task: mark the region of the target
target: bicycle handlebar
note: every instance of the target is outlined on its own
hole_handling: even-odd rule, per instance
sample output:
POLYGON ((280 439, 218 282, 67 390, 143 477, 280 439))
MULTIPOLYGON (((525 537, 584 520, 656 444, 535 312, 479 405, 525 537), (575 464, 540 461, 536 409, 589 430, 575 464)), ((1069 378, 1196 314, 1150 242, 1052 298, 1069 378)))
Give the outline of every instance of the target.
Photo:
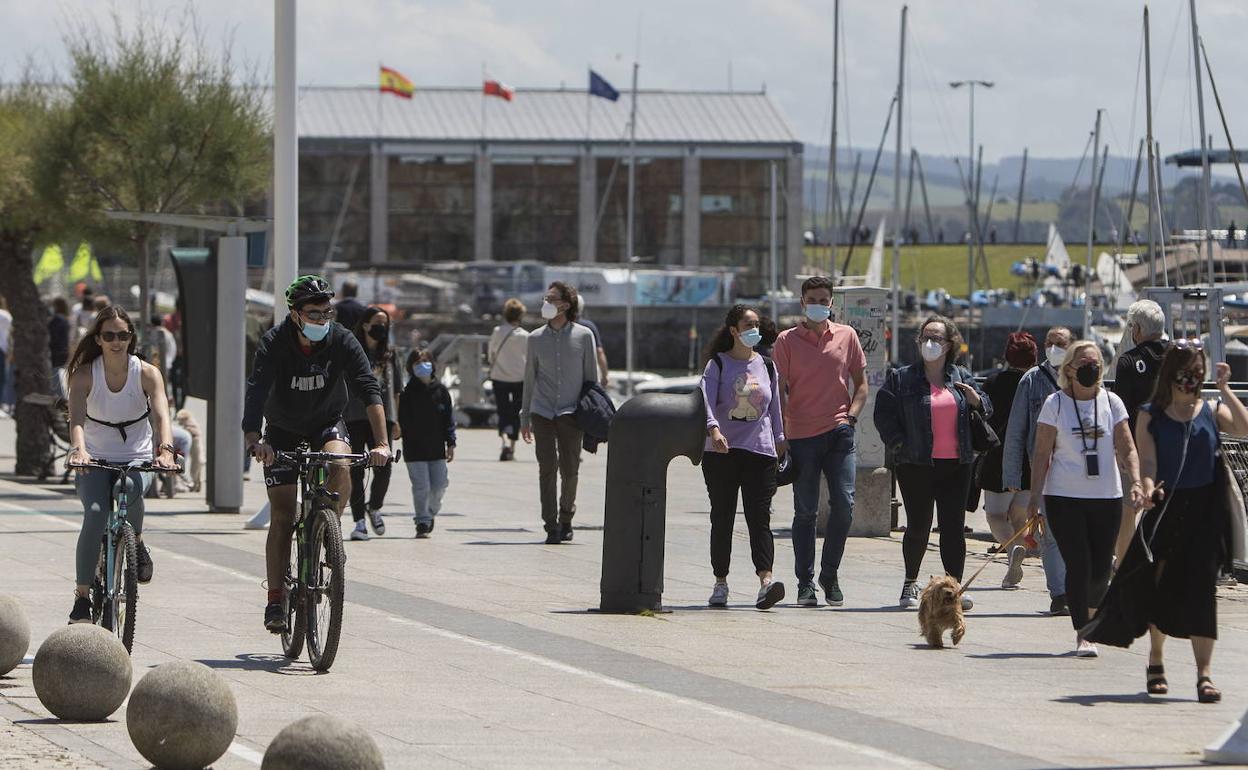
POLYGON ((133 471, 163 473, 176 473, 181 474, 184 470, 182 466, 175 466, 171 468, 160 467, 153 465, 152 461, 132 461, 128 463, 111 463, 104 461, 93 459, 87 463, 67 463, 67 467, 71 469, 82 469, 99 468, 119 472, 126 472, 133 471))
POLYGON ((291 451, 279 450, 275 452, 275 463, 292 464, 296 465, 305 462, 332 462, 340 460, 348 460, 351 466, 366 464, 369 458, 368 454, 339 453, 331 452, 295 450, 291 451))

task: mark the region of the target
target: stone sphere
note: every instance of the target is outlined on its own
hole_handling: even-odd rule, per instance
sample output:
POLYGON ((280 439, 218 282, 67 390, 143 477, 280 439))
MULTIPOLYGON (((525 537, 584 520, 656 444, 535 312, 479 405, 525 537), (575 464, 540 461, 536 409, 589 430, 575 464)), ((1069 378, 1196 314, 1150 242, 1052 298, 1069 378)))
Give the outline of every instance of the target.
POLYGON ((126 726, 133 744, 143 757, 162 770, 199 770, 212 764, 225 754, 233 740, 238 722, 238 714, 234 696, 225 679, 203 664, 191 661, 179 661, 160 665, 143 676, 131 694, 126 711, 126 726))
POLYGON ((7 674, 22 662, 29 648, 30 640, 30 626, 26 615, 22 607, 15 598, 7 595, 0 595, 0 676, 7 674))
POLYGON ((380 749, 372 738, 359 726, 328 715, 314 715, 299 720, 283 728, 268 746, 261 765, 262 770, 383 770, 385 765, 380 749))
POLYGON ((36 653, 33 665, 33 684, 40 702, 56 717, 69 720, 96 721, 106 719, 120 707, 130 690, 132 670, 129 654, 118 638, 101 627, 90 624, 71 624, 57 630, 47 637, 36 653))

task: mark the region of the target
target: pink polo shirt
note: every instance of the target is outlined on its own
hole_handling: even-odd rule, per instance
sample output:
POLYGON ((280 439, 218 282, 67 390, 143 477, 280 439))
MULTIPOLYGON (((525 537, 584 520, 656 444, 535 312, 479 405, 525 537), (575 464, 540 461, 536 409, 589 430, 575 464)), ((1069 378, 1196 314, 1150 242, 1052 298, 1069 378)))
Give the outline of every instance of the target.
POLYGON ((865 370, 866 358, 855 330, 849 326, 826 321, 823 333, 809 331, 803 323, 780 333, 774 346, 773 358, 788 387, 787 405, 784 413, 785 433, 789 439, 806 438, 821 435, 844 423, 852 400, 853 390, 852 373, 865 370))

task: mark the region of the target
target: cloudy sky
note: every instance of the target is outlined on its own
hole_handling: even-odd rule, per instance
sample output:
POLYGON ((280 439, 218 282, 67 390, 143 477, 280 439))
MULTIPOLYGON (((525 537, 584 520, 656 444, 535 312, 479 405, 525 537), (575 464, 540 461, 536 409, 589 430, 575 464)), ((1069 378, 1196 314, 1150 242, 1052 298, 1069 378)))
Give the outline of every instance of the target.
MULTIPOLYGON (((640 39, 641 88, 757 90, 765 86, 801 140, 826 144, 831 100, 832 0, 523 0, 299 0, 299 77, 301 84, 374 84, 378 61, 399 69, 420 85, 477 85, 484 61, 496 76, 518 87, 584 87, 586 66, 591 65, 624 91, 640 39)), ((996 88, 977 97, 976 137, 984 143, 986 160, 1017 154, 1027 145, 1035 156, 1079 156, 1100 106, 1106 108, 1105 135, 1113 154, 1132 155, 1143 128, 1142 3, 1120 0, 914 0, 910 5, 906 123, 907 143, 933 154, 965 153, 967 141, 966 91, 951 91, 947 81, 972 78, 996 81, 996 88)), ((842 137, 861 147, 876 144, 896 81, 900 4, 894 0, 843 0, 847 103, 842 109, 842 137)), ((1197 144, 1187 0, 1156 0, 1152 4, 1155 132, 1164 152, 1197 144)), ((52 71, 66 69, 61 34, 69 20, 107 19, 109 4, 93 0, 0 0, 0 77, 12 79, 28 55, 52 71)), ((1199 20, 1234 136, 1248 145, 1248 83, 1239 75, 1248 70, 1248 1, 1197 0, 1199 20)), ((194 5, 214 45, 232 36, 236 52, 272 73, 273 8, 268 0, 200 0, 194 5)), ((128 20, 140 13, 178 17, 186 3, 166 0, 114 0, 112 7, 128 20)), ((1206 80, 1206 111, 1216 147, 1225 145, 1206 80)))

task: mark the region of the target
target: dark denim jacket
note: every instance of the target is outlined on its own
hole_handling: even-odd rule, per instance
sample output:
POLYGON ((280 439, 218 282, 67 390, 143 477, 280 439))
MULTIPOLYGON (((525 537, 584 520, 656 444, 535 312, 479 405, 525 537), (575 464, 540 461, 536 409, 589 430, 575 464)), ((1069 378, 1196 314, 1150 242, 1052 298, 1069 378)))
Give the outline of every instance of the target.
MULTIPOLYGON (((908 365, 889 371, 884 386, 877 392, 874 409, 874 422, 884 444, 894 450, 895 463, 904 464, 932 465, 931 394, 926 375, 921 365, 908 365)), ((975 454, 971 447, 968 405, 960 390, 949 384, 945 387, 951 392, 958 406, 958 428, 959 462, 966 465, 974 461, 975 454)), ((992 405, 989 398, 976 383, 970 372, 959 366, 949 365, 946 369, 946 383, 964 382, 974 387, 982 402, 982 411, 985 417, 992 415, 992 405)))

